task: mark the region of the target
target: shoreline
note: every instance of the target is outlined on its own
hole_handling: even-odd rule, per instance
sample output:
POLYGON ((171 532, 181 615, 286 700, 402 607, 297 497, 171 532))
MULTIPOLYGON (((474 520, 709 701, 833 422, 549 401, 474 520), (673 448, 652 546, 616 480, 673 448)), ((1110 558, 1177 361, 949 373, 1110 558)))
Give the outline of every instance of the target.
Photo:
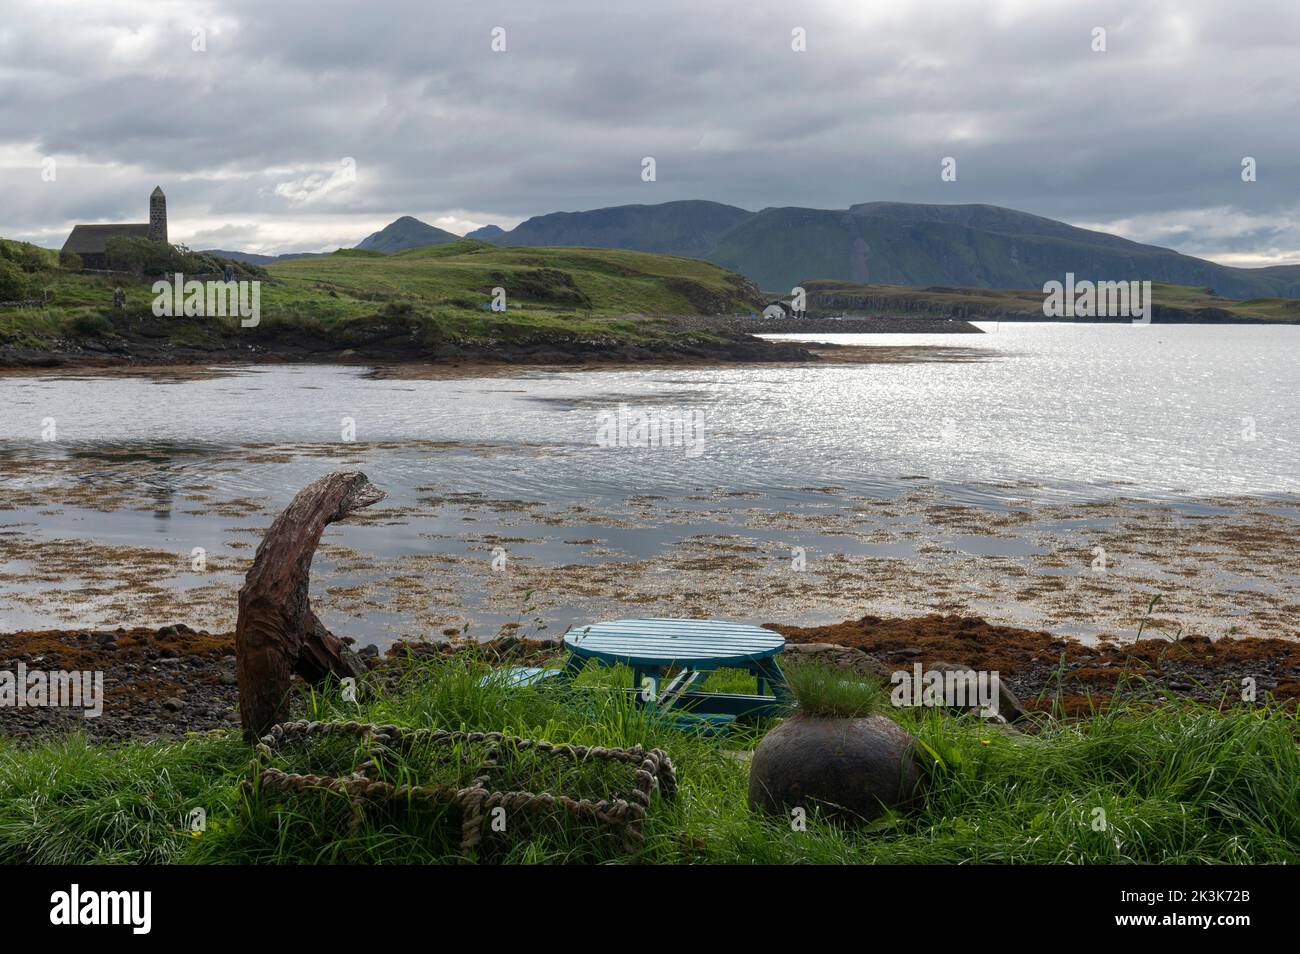
MULTIPOLYGON (((1107 641, 1093 645, 1049 632, 994 624, 976 616, 934 615, 884 618, 869 615, 827 626, 801 627, 769 622, 762 624, 787 637, 783 662, 815 664, 881 680, 887 690, 891 674, 944 663, 997 673, 1027 712, 1054 713, 1068 718, 1084 716, 1119 693, 1155 706, 1182 698, 1224 708, 1257 707, 1272 698, 1294 709, 1300 701, 1300 642, 1260 637, 1210 639, 1192 636, 1177 642, 1155 637, 1124 645, 1107 641), (1242 699, 1244 680, 1250 680, 1257 697, 1242 699)), ((79 709, 0 706, 0 736, 30 742, 80 732, 100 742, 181 737, 187 733, 233 728, 238 720, 233 633, 214 634, 175 624, 158 628, 74 629, 0 633, 0 671, 91 671, 103 674, 103 715, 87 719, 79 709)), ((383 654, 369 645, 360 654, 378 677, 408 661, 466 651, 480 653, 494 663, 552 660, 562 653, 557 639, 518 638, 509 624, 489 643, 437 640, 396 643, 383 654)))
MULTIPOLYGON (((803 342, 768 340, 756 334, 826 330, 827 322, 771 322, 760 327, 756 321, 730 318, 677 316, 648 318, 647 337, 595 336, 539 330, 520 335, 514 340, 422 337, 402 322, 378 319, 357 329, 282 327, 272 322, 248 330, 189 318, 164 319, 118 316, 112 319, 109 333, 21 345, 0 344, 0 371, 185 366, 228 363, 255 364, 334 363, 453 366, 467 365, 535 367, 542 366, 674 365, 709 364, 765 365, 780 362, 815 362, 822 359, 803 342)), ((868 322, 836 323, 835 333, 914 334, 928 332, 983 334, 969 323, 929 319, 878 319, 868 322)), ((611 317, 610 322, 647 320, 648 316, 611 317)), ((835 345, 821 345, 817 350, 832 350, 835 345)))
POLYGON ((540 355, 536 361, 515 361, 473 356, 435 360, 417 359, 394 361, 339 355, 325 355, 294 359, 266 358, 225 360, 218 356, 196 357, 192 360, 164 360, 152 361, 88 359, 51 365, 0 365, 0 377, 144 375, 180 379, 209 378, 246 370, 292 366, 338 366, 368 369, 368 377, 383 379, 447 379, 506 376, 539 372, 564 372, 772 367, 983 361, 998 355, 994 350, 942 345, 845 345, 828 342, 770 342, 787 346, 779 355, 750 360, 735 357, 682 354, 669 361, 660 355, 634 360, 618 356, 586 360, 540 355), (790 351, 803 352, 802 358, 791 355, 790 351))
POLYGON ((799 343, 770 342, 750 336, 734 335, 730 340, 623 342, 559 341, 517 344, 452 345, 423 349, 385 343, 343 348, 278 342, 198 348, 146 341, 70 342, 55 348, 0 348, 0 371, 32 371, 188 367, 217 364, 264 365, 327 364, 470 366, 513 366, 522 368, 566 364, 600 366, 617 363, 639 365, 656 363, 689 365, 693 363, 733 362, 740 364, 766 364, 776 362, 812 362, 818 359, 799 343))

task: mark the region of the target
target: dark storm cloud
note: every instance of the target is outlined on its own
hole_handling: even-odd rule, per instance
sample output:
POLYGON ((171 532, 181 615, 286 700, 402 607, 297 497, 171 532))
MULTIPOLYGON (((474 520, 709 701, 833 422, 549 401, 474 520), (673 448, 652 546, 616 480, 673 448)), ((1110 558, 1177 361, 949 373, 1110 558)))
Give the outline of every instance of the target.
POLYGON ((1300 260, 1300 132, 1295 123, 1300 75, 1293 67, 1300 11, 1286 0, 1239 6, 1193 0, 1090 2, 732 2, 364 3, 281 2, 54 4, 8 0, 0 34, 0 233, 58 245, 75 220, 141 220, 145 196, 155 183, 168 191, 177 239, 271 250, 350 244, 397 215, 414 214, 455 228, 612 204, 704 197, 752 208, 783 204, 836 208, 874 199, 1002 204, 1230 260, 1300 260), (939 163, 946 155, 958 159, 958 182, 940 182, 939 163), (1242 156, 1259 161, 1259 182, 1240 181, 1242 156), (656 157, 658 181, 640 181, 642 156, 656 157), (1090 50, 1093 27, 1106 28, 1107 52, 1090 50), (490 51, 492 28, 506 29, 506 52, 490 51), (794 27, 807 30, 807 53, 790 49, 794 27), (56 181, 41 180, 41 161, 56 161, 56 181), (206 52, 194 51, 195 30, 205 30, 206 52), (355 180, 340 170, 355 159, 355 180))

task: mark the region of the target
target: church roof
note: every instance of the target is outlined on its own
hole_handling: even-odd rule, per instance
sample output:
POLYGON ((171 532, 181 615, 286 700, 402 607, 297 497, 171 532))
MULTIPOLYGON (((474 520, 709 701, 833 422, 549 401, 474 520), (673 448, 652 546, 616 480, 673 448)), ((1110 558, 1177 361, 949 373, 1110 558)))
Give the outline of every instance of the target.
POLYGON ((148 223, 132 224, 79 224, 74 227, 61 251, 79 254, 103 254, 106 250, 106 242, 109 238, 118 236, 148 238, 150 226, 148 223))

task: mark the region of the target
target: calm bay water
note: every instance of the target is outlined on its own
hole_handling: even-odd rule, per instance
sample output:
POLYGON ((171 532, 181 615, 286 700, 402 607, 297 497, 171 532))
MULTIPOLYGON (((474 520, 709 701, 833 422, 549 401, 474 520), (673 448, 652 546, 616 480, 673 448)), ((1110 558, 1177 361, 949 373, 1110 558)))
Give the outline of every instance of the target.
MULTIPOLYGON (((957 346, 977 350, 983 360, 857 365, 528 373, 515 377, 420 381, 371 379, 360 369, 334 366, 264 367, 206 380, 164 383, 142 376, 0 377, 0 446, 9 454, 59 454, 98 448, 191 448, 176 464, 190 474, 203 467, 203 448, 264 443, 339 443, 343 417, 354 420, 357 442, 439 441, 497 444, 503 452, 492 456, 395 449, 382 470, 387 484, 448 482, 463 490, 548 500, 674 492, 693 487, 781 492, 824 483, 873 492, 917 476, 942 482, 962 496, 997 496, 988 486, 1029 480, 1050 493, 1167 495, 1292 494, 1300 486, 1300 327, 1134 326, 988 324, 982 336, 850 336, 824 339, 856 344, 957 346), (703 413, 705 444, 697 457, 672 450, 598 447, 599 414, 621 405, 636 409, 695 409, 703 413), (58 441, 41 443, 42 420, 56 421, 58 441)), ((223 490, 279 496, 300 487, 302 475, 277 466, 254 465, 217 476, 223 490)))

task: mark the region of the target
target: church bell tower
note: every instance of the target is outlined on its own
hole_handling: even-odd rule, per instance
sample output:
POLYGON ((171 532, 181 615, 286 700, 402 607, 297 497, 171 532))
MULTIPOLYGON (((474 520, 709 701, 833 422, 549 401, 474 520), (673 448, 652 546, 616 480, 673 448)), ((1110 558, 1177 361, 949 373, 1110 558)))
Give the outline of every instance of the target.
POLYGON ((148 237, 152 240, 166 243, 168 240, 166 198, 160 187, 155 187, 150 197, 150 209, 148 237))

